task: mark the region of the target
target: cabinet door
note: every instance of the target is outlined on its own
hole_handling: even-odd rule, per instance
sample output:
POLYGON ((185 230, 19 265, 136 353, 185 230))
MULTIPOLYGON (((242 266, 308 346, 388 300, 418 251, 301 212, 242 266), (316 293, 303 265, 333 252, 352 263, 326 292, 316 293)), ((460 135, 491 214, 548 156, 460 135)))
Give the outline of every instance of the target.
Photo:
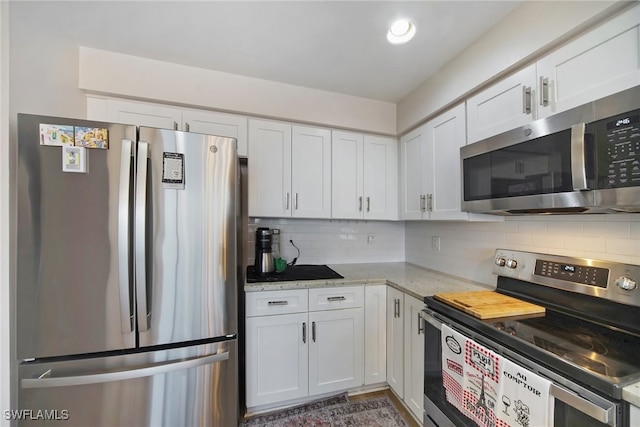
POLYGON ((387 285, 369 285, 365 287, 365 306, 364 313, 365 319, 364 323, 365 327, 364 336, 364 384, 367 385, 386 382, 386 324, 387 306, 386 295, 387 285))
POLYGON ((311 325, 311 338, 309 350, 309 395, 314 395, 348 389, 361 386, 363 382, 363 353, 364 343, 363 308, 322 311, 309 313, 309 321, 311 325))
POLYGON ((548 85, 546 92, 541 90, 537 98, 539 118, 548 116, 612 94, 640 84, 640 7, 636 6, 611 19, 593 30, 547 55, 537 62, 539 85, 543 82, 548 85), (544 102, 541 96, 546 94, 548 101, 544 102))
POLYGON ((286 217, 291 216, 291 125, 284 123, 249 119, 249 138, 248 155, 251 160, 248 163, 248 216, 267 217, 286 217))
POLYGON ((404 331, 405 335, 404 350, 404 402, 419 420, 423 420, 424 378, 424 330, 423 319, 418 315, 424 306, 423 302, 415 298, 405 295, 404 320, 404 331))
POLYGON ((431 141, 427 145, 431 150, 429 154, 428 171, 433 186, 428 201, 430 219, 438 220, 442 219, 447 220, 468 219, 468 214, 461 211, 461 173, 460 148, 465 145, 466 138, 465 125, 465 104, 461 104, 428 123, 427 139, 431 141))
POLYGON ((212 135, 235 138, 237 141, 238 156, 247 156, 247 118, 243 116, 206 111, 188 110, 183 110, 184 129, 190 132, 194 132, 212 135))
POLYGON ((363 181, 363 135, 355 133, 332 131, 332 218, 349 219, 362 219, 364 206, 363 181))
POLYGON ((291 174, 292 208, 292 217, 311 218, 330 218, 331 214, 331 130, 299 126, 292 126, 291 174))
POLYGON ((403 397, 404 389, 404 332, 403 334, 404 322, 402 312, 404 305, 403 293, 395 288, 387 287, 387 381, 394 392, 401 398, 403 397))
POLYGON ((363 152, 364 158, 364 218, 379 220, 396 220, 398 215, 398 201, 397 197, 398 189, 397 181, 398 173, 398 150, 397 143, 394 139, 365 135, 364 140, 364 148, 363 152))
POLYGON ((115 123, 122 123, 148 127, 179 130, 182 130, 180 126, 182 119, 182 110, 178 108, 138 102, 109 99, 107 102, 107 121, 115 123))
POLYGON ((535 116, 535 111, 536 79, 536 65, 531 65, 502 80, 472 97, 467 100, 467 119, 468 143, 472 143, 531 122, 535 116))
POLYGON ((247 407, 251 407, 303 397, 308 395, 308 347, 307 313, 254 317, 246 318, 246 401, 247 407))
POLYGON ((425 195, 423 184, 423 174, 422 170, 424 161, 425 126, 421 126, 407 134, 401 138, 400 147, 401 162, 400 169, 400 190, 401 196, 400 219, 408 220, 423 219, 423 198, 425 195))

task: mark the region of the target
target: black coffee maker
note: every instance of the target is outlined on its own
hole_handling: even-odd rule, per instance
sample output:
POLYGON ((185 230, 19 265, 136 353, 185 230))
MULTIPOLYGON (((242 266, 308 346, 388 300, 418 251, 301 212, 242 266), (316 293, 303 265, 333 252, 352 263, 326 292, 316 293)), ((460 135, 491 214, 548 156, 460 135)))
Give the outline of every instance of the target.
POLYGON ((255 273, 264 275, 265 274, 271 273, 275 270, 273 252, 272 246, 273 242, 273 234, 271 229, 264 227, 260 227, 256 229, 255 252, 255 260, 254 265, 255 273))

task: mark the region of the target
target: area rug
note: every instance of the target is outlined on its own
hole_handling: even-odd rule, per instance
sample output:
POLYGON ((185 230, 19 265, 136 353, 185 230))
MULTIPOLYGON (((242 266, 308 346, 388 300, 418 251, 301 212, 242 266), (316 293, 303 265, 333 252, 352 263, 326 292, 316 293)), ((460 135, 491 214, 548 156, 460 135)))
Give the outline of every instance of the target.
POLYGON ((356 427, 408 427, 402 416, 398 413, 390 399, 386 396, 380 396, 369 399, 350 401, 346 393, 270 413, 255 416, 242 421, 240 427, 356 427))

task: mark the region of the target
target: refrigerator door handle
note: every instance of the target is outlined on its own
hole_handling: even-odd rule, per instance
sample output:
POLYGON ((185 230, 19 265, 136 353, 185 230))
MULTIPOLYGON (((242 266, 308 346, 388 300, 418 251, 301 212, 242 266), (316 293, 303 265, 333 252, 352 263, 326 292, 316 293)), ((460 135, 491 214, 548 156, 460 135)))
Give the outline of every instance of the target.
POLYGON ((59 377, 51 377, 51 372, 46 372, 38 378, 25 378, 21 380, 21 388, 47 388, 85 385, 102 383, 146 377, 221 362, 229 359, 229 352, 225 352, 217 354, 204 356, 191 359, 174 362, 170 362, 163 364, 152 364, 143 367, 119 371, 94 374, 59 377))
POLYGON ((149 154, 149 142, 139 141, 138 146, 136 174, 135 217, 135 266, 136 288, 136 298, 138 326, 139 333, 149 330, 149 321, 150 311, 148 310, 147 291, 147 282, 146 267, 147 263, 146 242, 146 225, 147 220, 146 216, 147 192, 147 165, 149 154))
POLYGON ((130 251, 130 238, 129 234, 130 226, 130 200, 132 151, 133 144, 131 140, 123 139, 122 142, 119 187, 118 224, 118 258, 120 305, 122 333, 127 334, 133 332, 133 317, 130 292, 131 288, 130 263, 131 256, 130 251))

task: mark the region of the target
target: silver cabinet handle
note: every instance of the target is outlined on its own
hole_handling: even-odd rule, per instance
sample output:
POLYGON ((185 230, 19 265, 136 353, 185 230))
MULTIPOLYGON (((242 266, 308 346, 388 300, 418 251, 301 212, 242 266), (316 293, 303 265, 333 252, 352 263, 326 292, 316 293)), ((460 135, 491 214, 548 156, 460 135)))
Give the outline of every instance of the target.
POLYGON ((426 208, 425 200, 426 202, 426 196, 424 195, 420 195, 420 210, 421 212, 425 212, 426 208))
POLYGON ((302 325, 302 335, 303 343, 306 343, 306 322, 303 322, 302 325))
POLYGON ((294 198, 294 209, 297 210, 298 210, 298 201, 299 195, 296 191, 294 198))
POLYGON ((540 105, 545 107, 549 105, 549 79, 545 77, 541 76, 540 79, 539 87, 540 95, 540 105))
POLYGON ((573 408, 601 422, 611 426, 615 426, 614 412, 615 406, 613 405, 607 408, 603 408, 590 401, 587 400, 578 395, 568 391, 552 383, 550 387, 550 394, 555 398, 563 402, 573 408))
POLYGON ((38 378, 22 379, 21 384, 22 388, 45 388, 71 386, 94 384, 139 378, 151 376, 220 362, 229 359, 229 352, 219 353, 219 354, 204 356, 177 362, 171 362, 159 365, 153 364, 139 368, 105 373, 59 377, 50 377, 50 372, 45 373, 38 378))
POLYGON ((327 297, 327 300, 330 301, 342 301, 346 300, 345 296, 335 296, 333 297, 327 297))
POLYGON ((268 306, 279 306, 288 305, 288 301, 284 300, 280 300, 282 301, 270 301, 268 302, 268 306))
POLYGON ((532 94, 531 87, 529 86, 523 86, 523 93, 522 97, 523 103, 523 114, 531 114, 532 106, 532 94))
POLYGON ((400 299, 394 299, 394 317, 400 317, 400 299))
POLYGON ((178 130, 178 123, 175 121, 174 120, 173 126, 174 130, 178 130))
POLYGON ((190 126, 188 122, 185 122, 185 131, 188 132, 190 131, 190 126))
POLYGON ((370 212, 371 203, 371 199, 372 198, 368 197, 366 199, 367 204, 367 208, 366 211, 369 212, 370 212))
POLYGON ((138 145, 137 162, 137 173, 135 211, 135 266, 136 288, 137 315, 139 331, 142 332, 149 330, 149 321, 150 311, 148 310, 147 293, 147 278, 146 271, 147 255, 146 251, 147 197, 147 164, 149 156, 149 143, 144 141, 139 141, 138 145))
POLYGON ((290 193, 288 192, 286 193, 285 204, 285 210, 289 210, 289 203, 290 193))
POLYGON ((132 167, 132 157, 134 157, 133 142, 126 139, 122 141, 119 187, 118 218, 118 258, 119 285, 120 301, 121 323, 123 333, 129 333, 133 332, 133 318, 134 320, 133 308, 131 304, 131 295, 132 284, 130 281, 130 264, 131 256, 129 244, 130 238, 129 234, 130 226, 130 187, 132 167))
POLYGON ((574 124, 571 128, 571 168, 573 187, 574 190, 589 190, 586 176, 585 149, 585 129, 586 127, 584 123, 574 124))
POLYGON ((427 209, 428 211, 432 211, 433 209, 433 194, 428 194, 427 197, 427 209))
POLYGON ((312 341, 315 342, 316 342, 316 323, 314 320, 312 323, 312 341))
POLYGON ((363 198, 361 195, 359 198, 359 206, 358 211, 361 212, 362 212, 363 208, 363 198))
POLYGON ((420 334, 424 334, 424 331, 423 320, 420 314, 420 312, 419 311, 417 315, 418 327, 417 334, 420 335, 420 334))

